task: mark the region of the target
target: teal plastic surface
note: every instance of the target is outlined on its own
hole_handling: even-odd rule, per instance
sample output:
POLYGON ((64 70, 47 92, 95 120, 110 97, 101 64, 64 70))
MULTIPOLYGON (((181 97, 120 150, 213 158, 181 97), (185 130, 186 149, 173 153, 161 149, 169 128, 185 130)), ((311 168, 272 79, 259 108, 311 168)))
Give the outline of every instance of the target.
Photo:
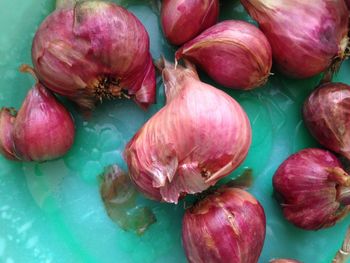
MULTIPOLYGON (((43 163, 21 163, 9 161, 0 156, 0 262, 11 263, 18 262, 35 263, 48 262, 77 263, 182 263, 186 261, 181 243, 181 222, 184 211, 183 205, 160 204, 140 197, 141 202, 151 206, 158 220, 142 237, 122 230, 107 217, 100 197, 97 177, 106 165, 116 163, 126 169, 121 155, 125 144, 147 119, 164 105, 163 87, 158 76, 158 103, 145 112, 129 101, 108 101, 99 106, 90 119, 86 120, 79 115, 71 104, 67 103, 75 118, 77 129, 76 140, 70 152, 59 160, 43 163)), ((260 201, 265 209, 267 217, 267 231, 266 240, 260 262, 265 263, 272 258, 291 257, 307 263, 329 263, 340 246, 350 220, 350 216, 334 227, 316 232, 299 230, 285 221, 279 207, 272 196, 271 177, 280 163, 293 152, 306 147, 317 145, 306 130, 301 118, 301 105, 306 97, 319 81, 318 77, 306 80, 291 80, 275 72, 265 87, 253 91, 243 92, 224 89, 240 102, 248 114, 253 128, 253 142, 248 157, 242 166, 230 176, 237 176, 246 168, 253 169, 254 183, 250 190, 260 201)), ((31 40, 40 22, 54 9, 54 0, 0 0, 0 106, 10 106, 19 107, 33 82, 30 75, 18 73, 19 64, 30 63, 31 40)), ((173 59, 174 48, 169 45, 163 37, 156 8, 152 1, 135 0, 131 1, 124 0, 123 4, 128 5, 129 10, 139 17, 148 30, 151 40, 151 51, 154 58, 159 58, 162 53, 169 59, 173 59)), ((237 0, 222 1, 221 19, 243 19, 250 20, 237 0)), ((350 63, 345 62, 336 78, 350 85, 350 63)))

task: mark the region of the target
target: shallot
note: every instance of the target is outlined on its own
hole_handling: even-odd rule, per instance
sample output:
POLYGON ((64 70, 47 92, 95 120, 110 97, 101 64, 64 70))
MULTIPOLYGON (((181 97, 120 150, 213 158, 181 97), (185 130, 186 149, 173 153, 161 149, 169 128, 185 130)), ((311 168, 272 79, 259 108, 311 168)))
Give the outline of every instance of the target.
POLYGON ((74 101, 83 109, 92 109, 97 101, 118 97, 133 98, 140 106, 146 107, 155 101, 155 71, 149 49, 149 36, 141 22, 131 13, 125 9, 115 4, 101 1, 85 1, 77 3, 72 7, 58 9, 46 18, 37 31, 33 41, 32 52, 32 58, 37 75, 41 82, 49 89, 74 101))
POLYGON ((175 45, 181 45, 197 36, 197 35, 217 22, 219 13, 219 0, 162 0, 161 17, 161 22, 164 33, 169 42, 175 45))
POLYGON ((208 29, 191 41, 187 43, 176 52, 176 59, 185 58, 196 64, 206 72, 210 77, 223 86, 244 90, 256 88, 265 84, 270 74, 272 63, 272 56, 271 47, 268 41, 262 32, 255 26, 244 21, 237 21, 229 20, 217 24, 208 29))
POLYGON ((265 34, 272 47, 274 61, 280 70, 284 73, 292 77, 299 78, 306 78, 316 75, 329 69, 334 70, 336 65, 346 57, 346 50, 348 43, 348 19, 349 13, 344 0, 314 0, 310 1, 302 0, 241 0, 241 2, 248 12, 258 23, 261 29, 265 34))
MULTIPOLYGON (((60 102, 56 99, 54 95, 41 84, 38 81, 33 88, 28 93, 18 113, 12 109, 3 108, 0 112, 0 149, 4 156, 10 159, 14 159, 24 161, 43 161, 55 159, 64 155, 72 146, 74 139, 75 131, 73 119, 70 114, 60 102)), ((21 70, 35 74, 29 66, 24 65, 21 70)))
POLYGON ((182 238, 187 258, 190 263, 257 263, 264 243, 266 228, 266 222, 264 210, 258 201, 252 195, 245 191, 237 188, 221 188, 211 195, 200 201, 191 208, 186 211, 183 221, 182 238))
POLYGON ((345 217, 350 212, 350 177, 343 169, 342 165, 336 157, 328 151, 315 148, 309 148, 296 153, 292 155, 280 165, 273 178, 273 185, 283 210, 284 216, 295 225, 306 230, 316 230, 332 226, 345 217))
POLYGON ((246 114, 239 104, 231 97, 222 91, 200 81, 196 72, 192 65, 188 62, 186 68, 179 65, 175 66, 163 60, 162 71, 166 96, 166 105, 149 120, 137 133, 127 145, 124 153, 129 169, 131 177, 141 192, 150 198, 161 201, 177 203, 178 199, 188 193, 197 193, 203 191, 234 170, 246 157, 251 141, 251 127, 246 114))
POLYGON ((350 86, 342 83, 327 83, 314 90, 304 104, 303 111, 303 117, 306 125, 311 133, 317 140, 321 144, 326 148, 342 155, 350 160, 350 86))

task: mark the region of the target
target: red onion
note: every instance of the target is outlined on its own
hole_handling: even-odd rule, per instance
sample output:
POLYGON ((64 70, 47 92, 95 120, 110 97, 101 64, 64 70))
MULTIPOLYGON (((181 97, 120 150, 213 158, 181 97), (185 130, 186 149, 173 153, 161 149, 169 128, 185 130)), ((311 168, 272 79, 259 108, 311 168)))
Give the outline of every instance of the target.
POLYGON ((327 70, 333 62, 344 59, 345 55, 345 50, 348 44, 348 11, 346 6, 344 0, 315 0, 311 1, 299 0, 289 1, 291 0, 240 0, 250 15, 259 23, 260 27, 267 37, 272 47, 273 55, 274 60, 281 71, 290 76, 297 78, 305 78, 313 76, 327 70))
POLYGON ((169 42, 176 45, 181 45, 197 36, 197 35, 217 22, 219 13, 219 0, 162 0, 161 17, 161 22, 164 33, 169 42))
POLYGON ((136 17, 125 9, 115 4, 101 1, 85 1, 76 4, 74 8, 65 8, 57 10, 47 17, 38 30, 33 41, 32 58, 38 77, 43 84, 52 90, 74 101, 83 108, 88 109, 93 108, 95 102, 116 97, 132 97, 141 107, 146 107, 155 101, 155 71, 149 49, 149 37, 144 27, 136 17))
POLYGON ((251 130, 249 121, 244 111, 234 99, 225 93, 211 86, 200 81, 194 68, 189 63, 186 69, 179 65, 175 69, 174 65, 164 62, 163 77, 167 102, 165 106, 150 119, 129 142, 125 150, 125 158, 128 164, 131 178, 142 192, 151 199, 177 203, 179 197, 189 193, 197 193, 203 191, 234 170, 246 157, 251 141, 251 130))
POLYGON ((348 214, 350 210, 350 177, 343 169, 342 165, 334 155, 326 150, 318 149, 305 149, 291 156, 283 162, 276 172, 273 178, 273 185, 276 192, 280 197, 284 215, 290 222, 301 228, 309 230, 315 230, 332 226, 348 214))
MULTIPOLYGON (((75 133, 73 120, 69 112, 64 107, 52 94, 52 93, 39 83, 36 83, 34 87, 29 91, 17 115, 13 111, 11 112, 7 109, 1 109, 0 118, 1 127, 5 127, 6 130, 0 129, 0 148, 6 157, 23 161, 43 161, 55 159, 64 155, 69 150, 73 143, 75 133)), ((22 71, 33 71, 27 66, 23 66, 22 71)))
POLYGON ((266 221, 264 211, 262 207, 259 203, 252 195, 245 191, 237 188, 222 188, 198 203, 193 207, 186 211, 183 221, 182 238, 187 258, 190 263, 256 263, 260 255, 264 243, 266 226, 266 221))
POLYGON ((270 263, 301 263, 301 262, 296 260, 290 259, 273 259, 275 260, 271 260, 270 263))
POLYGON ((270 74, 272 63, 271 47, 268 41, 262 32, 255 26, 243 21, 233 21, 229 20, 216 24, 191 41, 187 43, 180 49, 176 53, 176 59, 185 58, 200 66, 209 76, 222 85, 228 87, 247 90, 255 88, 265 84, 270 74))
POLYGON ((333 151, 341 154, 350 160, 350 111, 349 113, 350 105, 350 86, 340 83, 329 83, 322 85, 311 94, 304 104, 303 113, 304 120, 307 127, 320 144, 333 151))

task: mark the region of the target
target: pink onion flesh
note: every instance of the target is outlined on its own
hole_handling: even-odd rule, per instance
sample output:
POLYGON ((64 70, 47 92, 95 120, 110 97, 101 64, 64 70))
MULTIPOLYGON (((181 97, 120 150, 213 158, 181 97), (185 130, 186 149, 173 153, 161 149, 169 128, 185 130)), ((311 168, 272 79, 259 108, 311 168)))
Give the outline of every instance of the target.
POLYGON ((143 25, 134 15, 125 9, 115 4, 101 1, 86 1, 77 3, 73 8, 66 8, 58 9, 46 18, 39 28, 33 41, 32 52, 32 58, 37 75, 44 85, 58 94, 65 96, 74 101, 83 109, 92 109, 95 103, 104 99, 118 98, 122 97, 133 98, 141 107, 146 107, 155 101, 155 71, 149 49, 149 37, 143 25))
POLYGON ((193 207, 187 210, 184 217, 182 234, 183 242, 187 258, 190 263, 257 263, 264 243, 266 228, 266 221, 264 211, 262 207, 259 203, 252 195, 245 191, 237 188, 222 188, 198 203, 193 207))
POLYGON ((197 36, 197 35, 217 22, 219 13, 219 0, 162 0, 161 17, 161 22, 164 33, 169 42, 175 45, 181 45, 197 36))
POLYGON ((301 228, 309 230, 315 230, 332 226, 345 217, 350 212, 350 176, 344 171, 342 166, 338 159, 332 153, 321 149, 311 148, 303 150, 292 155, 282 163, 276 172, 273 178, 273 186, 280 200, 284 215, 292 223, 301 228))
POLYGON ((305 78, 313 76, 325 71, 334 63, 340 61, 345 58, 345 51, 348 44, 348 19, 349 13, 345 4, 344 0, 315 0, 311 1, 299 0, 289 1, 291 0, 241 0, 241 2, 251 16, 258 22, 261 29, 265 34, 272 47, 274 61, 282 72, 290 76, 297 78, 305 78))
POLYGON ((270 74, 272 63, 272 53, 270 44, 264 35, 258 28, 251 24, 244 21, 239 21, 229 20, 217 24, 208 29, 191 41, 187 43, 176 52, 176 59, 185 58, 196 64, 218 83, 226 87, 246 90, 255 88, 265 84, 270 74))
POLYGON ((165 106, 148 121, 137 133, 127 145, 124 155, 128 165, 131 177, 141 192, 150 198, 163 201, 177 203, 179 197, 189 193, 197 193, 203 191, 234 170, 246 157, 251 141, 251 128, 246 113, 236 101, 225 93, 211 86, 200 81, 194 68, 189 63, 186 68, 178 65, 175 69, 174 65, 164 62, 162 73, 164 82, 167 102, 165 106))

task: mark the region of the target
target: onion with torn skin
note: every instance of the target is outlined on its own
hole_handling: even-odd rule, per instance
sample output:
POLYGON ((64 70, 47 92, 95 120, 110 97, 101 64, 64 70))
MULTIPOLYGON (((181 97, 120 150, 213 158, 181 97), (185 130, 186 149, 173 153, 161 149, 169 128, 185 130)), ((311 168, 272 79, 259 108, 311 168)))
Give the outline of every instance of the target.
POLYGON ((141 107, 145 108, 155 102, 155 71, 151 55, 149 50, 150 46, 148 33, 140 21, 129 11, 115 4, 102 1, 83 1, 77 3, 72 7, 58 9, 48 16, 40 26, 33 40, 32 51, 32 60, 39 79, 46 87, 59 94, 66 97, 75 102, 83 109, 88 110, 94 108, 95 103, 107 99, 126 97, 134 99, 141 107))
POLYGON ((191 208, 187 209, 183 221, 182 238, 187 258, 190 263, 257 263, 264 243, 266 228, 266 220, 264 211, 261 205, 252 195, 245 191, 237 188, 231 188, 223 187, 199 202, 191 208))
POLYGON ((179 198, 185 195, 201 192, 217 182, 221 178, 232 172, 246 157, 251 141, 251 127, 246 114, 239 104, 231 97, 225 93, 211 86, 200 81, 194 68, 188 63, 186 68, 179 65, 175 66, 164 61, 162 73, 165 87, 166 99, 166 105, 149 120, 137 133, 127 145, 124 154, 132 178, 139 190, 151 199, 168 202, 177 203, 179 198))

